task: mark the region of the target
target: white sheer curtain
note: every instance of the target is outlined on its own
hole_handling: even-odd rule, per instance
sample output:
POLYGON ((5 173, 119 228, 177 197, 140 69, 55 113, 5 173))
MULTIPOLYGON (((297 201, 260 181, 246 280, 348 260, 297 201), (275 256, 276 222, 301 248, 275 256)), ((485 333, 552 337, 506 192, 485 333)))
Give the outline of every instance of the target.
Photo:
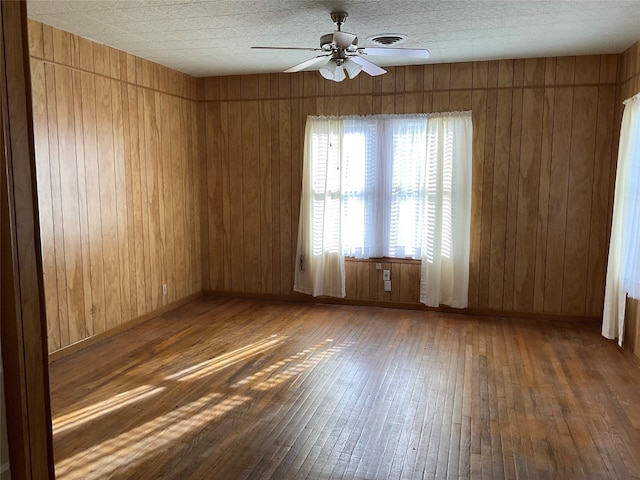
POLYGON ((472 122, 470 113, 463 115, 452 115, 430 116, 427 125, 427 147, 425 169, 426 186, 422 259, 420 299, 422 303, 432 306, 443 304, 459 308, 467 307, 468 301, 468 291, 470 244, 472 148, 472 122))
POLYGON ((602 331, 602 335, 610 339, 617 339, 621 346, 624 334, 624 324, 626 297, 640 298, 640 93, 624 102, 625 106, 623 116, 620 137, 611 235, 606 280, 602 331))
POLYGON ((309 117, 306 124, 303 160, 303 170, 302 189, 296 257, 298 262, 294 276, 294 291, 315 296, 326 296, 345 297, 345 281, 344 258, 342 253, 340 224, 341 220, 341 144, 343 132, 342 121, 338 118, 325 118, 309 117))
POLYGON ((345 293, 344 256, 360 258, 382 257, 422 259, 421 301, 432 306, 446 304, 455 307, 467 306, 471 187, 471 150, 472 128, 470 111, 449 114, 411 115, 384 115, 364 117, 308 117, 306 126, 301 207, 294 290, 302 293, 343 297, 345 293))

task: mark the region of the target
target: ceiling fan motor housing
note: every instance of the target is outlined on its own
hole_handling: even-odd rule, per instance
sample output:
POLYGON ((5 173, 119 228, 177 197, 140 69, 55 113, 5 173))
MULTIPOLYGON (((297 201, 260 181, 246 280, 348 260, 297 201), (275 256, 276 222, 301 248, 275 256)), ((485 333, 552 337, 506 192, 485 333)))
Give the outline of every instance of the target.
MULTIPOLYGON (((334 47, 333 42, 333 38, 334 34, 332 33, 327 33, 329 34, 322 35, 320 39, 320 47, 325 51, 332 51, 334 47)), ((354 47, 357 46, 358 42, 358 38, 357 37, 353 40, 352 44, 354 47)))

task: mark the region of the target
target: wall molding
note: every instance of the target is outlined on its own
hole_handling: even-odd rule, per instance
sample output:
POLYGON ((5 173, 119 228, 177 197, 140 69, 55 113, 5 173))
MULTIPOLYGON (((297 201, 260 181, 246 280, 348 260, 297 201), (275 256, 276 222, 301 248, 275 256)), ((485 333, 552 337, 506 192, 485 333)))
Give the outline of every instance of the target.
POLYGON ((326 297, 312 297, 300 294, 281 295, 257 293, 223 291, 205 290, 202 295, 215 297, 239 298, 315 304, 331 304, 402 309, 465 315, 488 317, 514 318, 526 320, 576 322, 581 323, 601 323, 601 317, 593 316, 545 313, 538 313, 472 308, 459 309, 445 306, 435 307, 429 307, 420 303, 404 302, 394 302, 370 300, 363 300, 344 298, 345 299, 326 297))

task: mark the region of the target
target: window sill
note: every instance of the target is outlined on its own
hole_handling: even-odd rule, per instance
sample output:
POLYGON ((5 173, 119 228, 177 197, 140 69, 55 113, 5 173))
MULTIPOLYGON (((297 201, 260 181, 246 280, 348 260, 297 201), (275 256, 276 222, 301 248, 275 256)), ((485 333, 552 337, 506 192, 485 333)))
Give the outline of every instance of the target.
POLYGON ((352 257, 345 257, 345 262, 354 262, 377 263, 408 264, 421 264, 421 260, 417 259, 405 258, 379 257, 375 258, 369 258, 363 259, 352 257))

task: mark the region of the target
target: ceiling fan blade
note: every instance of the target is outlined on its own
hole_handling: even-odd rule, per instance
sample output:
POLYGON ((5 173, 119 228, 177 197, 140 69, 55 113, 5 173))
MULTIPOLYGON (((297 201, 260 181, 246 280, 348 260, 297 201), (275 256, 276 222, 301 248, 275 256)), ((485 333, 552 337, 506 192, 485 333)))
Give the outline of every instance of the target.
POLYGON ((361 65, 363 70, 368 74, 372 76, 377 76, 386 73, 386 70, 361 57, 357 56, 349 56, 348 58, 353 61, 361 65))
POLYGON ((429 58, 430 55, 428 50, 424 49, 392 48, 362 47, 364 48, 358 48, 358 53, 376 56, 391 56, 413 58, 419 58, 424 59, 429 58))
POLYGON ((281 47, 261 46, 252 46, 251 49, 255 49, 276 50, 293 50, 314 51, 320 51, 323 49, 319 48, 315 48, 295 47, 281 47))
POLYGON ((314 66, 327 61, 330 55, 322 55, 320 56, 314 57, 292 67, 284 71, 284 73, 294 73, 305 69, 309 67, 314 66))
POLYGON ((357 38, 356 35, 350 33, 339 31, 334 31, 333 36, 333 42, 337 47, 345 49, 349 47, 354 41, 357 38))

